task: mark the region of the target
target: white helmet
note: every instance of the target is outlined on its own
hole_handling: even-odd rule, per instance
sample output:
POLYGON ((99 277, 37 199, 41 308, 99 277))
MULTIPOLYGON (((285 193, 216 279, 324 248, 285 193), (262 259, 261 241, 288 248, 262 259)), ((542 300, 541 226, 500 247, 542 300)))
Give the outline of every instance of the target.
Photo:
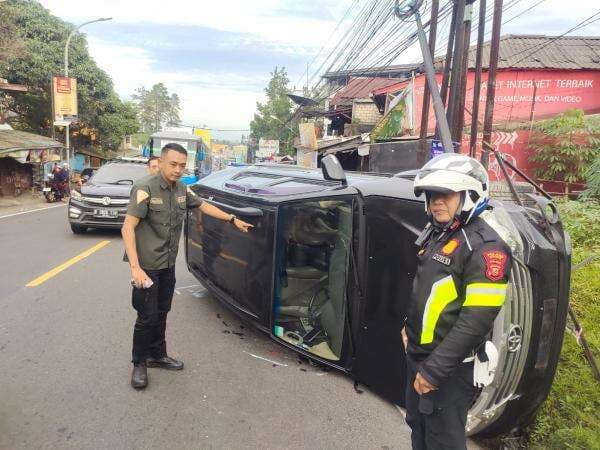
POLYGON ((439 192, 443 193, 456 192, 464 193, 461 197, 461 203, 456 214, 461 223, 466 224, 486 209, 489 201, 489 178, 487 172, 481 163, 474 159, 465 155, 450 153, 444 153, 433 158, 418 171, 414 183, 414 193, 418 196, 425 192, 427 198, 425 207, 429 217, 429 192, 439 192))

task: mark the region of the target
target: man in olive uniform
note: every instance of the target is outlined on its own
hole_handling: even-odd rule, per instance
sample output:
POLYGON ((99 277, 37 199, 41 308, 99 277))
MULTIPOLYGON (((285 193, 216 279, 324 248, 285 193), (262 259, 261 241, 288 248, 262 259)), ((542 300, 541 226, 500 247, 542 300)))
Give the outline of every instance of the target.
POLYGON ((138 314, 134 329, 132 359, 134 366, 131 379, 131 383, 134 388, 145 388, 148 382, 147 367, 156 367, 173 370, 183 370, 183 363, 167 355, 165 336, 167 314, 170 309, 175 286, 175 265, 183 221, 187 208, 199 208, 202 213, 230 223, 242 232, 247 232, 252 226, 200 199, 179 180, 184 172, 187 160, 187 151, 179 144, 167 144, 161 152, 159 173, 145 177, 137 181, 132 188, 130 201, 122 232, 126 253, 126 260, 130 262, 133 283, 132 303, 138 314))
POLYGON ((160 169, 159 162, 159 157, 155 156, 152 156, 148 159, 147 164, 148 168, 148 172, 150 175, 154 175, 158 173, 160 169))
MULTIPOLYGON (((511 263, 510 248, 485 219, 490 213, 487 172, 478 161, 463 155, 443 154, 434 158, 419 171, 414 182, 415 195, 425 193, 427 214, 429 221, 416 243, 418 247, 418 263, 412 291, 411 305, 403 334, 407 354, 406 419, 412 430, 412 449, 442 449, 455 450, 466 449, 465 427, 468 411, 477 393, 474 384, 474 359, 478 373, 486 367, 479 362, 488 360, 485 341, 493 327, 494 321, 505 300, 511 263)), ((480 378, 490 382, 490 372, 486 369, 480 378)))

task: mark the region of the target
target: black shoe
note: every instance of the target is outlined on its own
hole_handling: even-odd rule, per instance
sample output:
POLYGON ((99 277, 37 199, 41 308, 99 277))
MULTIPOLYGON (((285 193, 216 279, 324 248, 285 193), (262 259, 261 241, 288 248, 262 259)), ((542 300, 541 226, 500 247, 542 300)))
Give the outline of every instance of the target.
POLYGON ((131 378, 131 384, 133 388, 138 389, 142 389, 146 387, 148 383, 147 368, 145 364, 138 364, 134 365, 131 378))
POLYGON ((182 370, 184 367, 184 363, 168 356, 166 356, 159 358, 153 358, 151 357, 147 358, 147 366, 150 367, 161 368, 169 370, 182 370))

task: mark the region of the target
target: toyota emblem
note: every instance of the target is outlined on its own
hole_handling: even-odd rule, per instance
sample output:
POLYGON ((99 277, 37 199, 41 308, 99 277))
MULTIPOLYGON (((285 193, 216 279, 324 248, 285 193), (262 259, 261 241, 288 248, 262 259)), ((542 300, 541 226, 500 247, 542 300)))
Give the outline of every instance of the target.
POLYGON ((517 352, 520 348, 522 343, 522 328, 518 325, 512 325, 512 326, 508 334, 507 341, 508 352, 511 353, 517 352))
POLYGON ((111 198, 109 197, 103 197, 102 199, 102 203, 105 207, 106 206, 110 205, 111 201, 111 198))

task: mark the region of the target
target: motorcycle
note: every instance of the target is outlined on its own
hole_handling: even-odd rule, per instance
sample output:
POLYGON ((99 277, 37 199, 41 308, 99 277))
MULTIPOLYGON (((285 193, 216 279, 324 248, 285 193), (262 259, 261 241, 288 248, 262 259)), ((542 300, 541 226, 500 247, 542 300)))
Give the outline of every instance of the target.
POLYGON ((42 191, 45 198, 48 203, 56 202, 60 202, 63 198, 67 188, 67 182, 62 182, 54 180, 53 174, 49 174, 48 178, 42 191))

